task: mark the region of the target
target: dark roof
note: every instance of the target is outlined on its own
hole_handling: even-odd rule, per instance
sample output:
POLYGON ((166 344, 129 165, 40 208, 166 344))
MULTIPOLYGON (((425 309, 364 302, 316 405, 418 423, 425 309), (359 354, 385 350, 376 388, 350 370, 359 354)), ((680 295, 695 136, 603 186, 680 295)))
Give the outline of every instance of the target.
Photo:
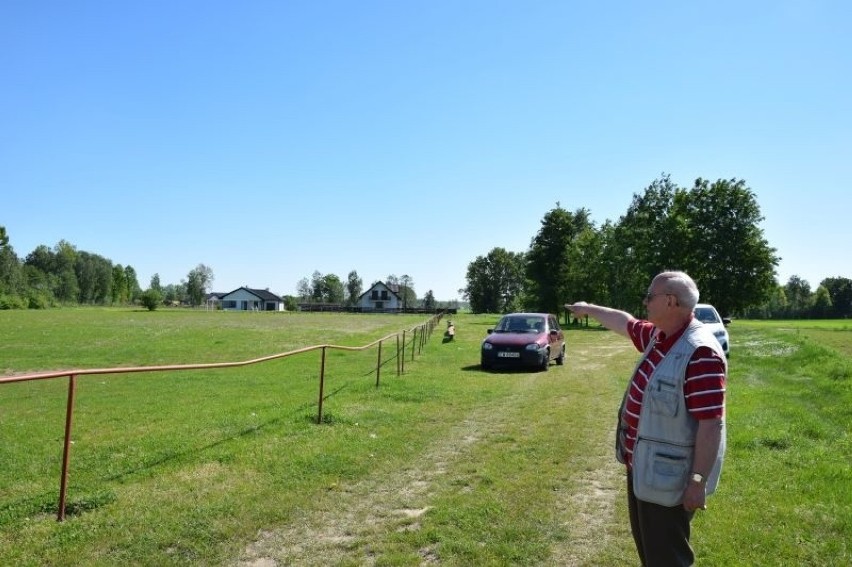
POLYGON ((386 284, 381 281, 377 281, 367 290, 359 296, 359 299, 363 297, 369 293, 380 284, 388 289, 392 293, 401 299, 399 296, 399 286, 395 284, 386 284))
POLYGON ((268 290, 262 289, 256 289, 250 288, 243 286, 224 295, 229 295, 243 289, 256 296, 260 299, 267 301, 272 301, 283 302, 282 298, 272 293, 268 290))

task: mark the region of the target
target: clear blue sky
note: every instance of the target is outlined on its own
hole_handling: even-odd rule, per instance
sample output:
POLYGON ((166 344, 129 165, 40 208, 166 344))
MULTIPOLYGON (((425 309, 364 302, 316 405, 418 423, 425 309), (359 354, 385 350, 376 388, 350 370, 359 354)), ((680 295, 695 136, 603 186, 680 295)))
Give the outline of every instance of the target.
POLYGON ((496 247, 525 252, 547 211, 559 204, 570 210, 586 207, 597 224, 624 215, 632 197, 665 172, 684 188, 697 179, 743 178, 755 193, 765 219, 763 233, 781 257, 779 281, 799 274, 815 288, 824 277, 852 277, 852 190, 852 3, 842 0, 663 2, 477 1, 269 1, 91 2, 4 0, 0 4, 0 218, 19 257, 64 238, 78 248, 135 268, 143 289, 158 272, 163 284, 180 282, 200 262, 213 268, 215 291, 230 291, 242 285, 293 295, 298 281, 317 271, 344 279, 355 269, 367 285, 390 274, 411 276, 419 297, 431 289, 439 301, 457 298, 470 262, 496 247))

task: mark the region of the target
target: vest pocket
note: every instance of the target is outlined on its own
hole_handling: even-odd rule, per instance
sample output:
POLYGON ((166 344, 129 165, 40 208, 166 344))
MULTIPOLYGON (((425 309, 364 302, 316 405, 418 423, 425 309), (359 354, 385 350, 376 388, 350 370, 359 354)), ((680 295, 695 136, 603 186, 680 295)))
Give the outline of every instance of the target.
POLYGON ((663 376, 651 382, 651 387, 646 393, 649 404, 649 410, 654 413, 670 417, 674 417, 678 414, 679 400, 683 397, 683 393, 678 391, 678 387, 676 381, 667 381, 663 376))
POLYGON ((633 468, 634 482, 634 493, 641 500, 667 506, 674 506, 682 502, 682 496, 692 464, 693 447, 686 447, 643 439, 639 439, 635 447, 633 468))

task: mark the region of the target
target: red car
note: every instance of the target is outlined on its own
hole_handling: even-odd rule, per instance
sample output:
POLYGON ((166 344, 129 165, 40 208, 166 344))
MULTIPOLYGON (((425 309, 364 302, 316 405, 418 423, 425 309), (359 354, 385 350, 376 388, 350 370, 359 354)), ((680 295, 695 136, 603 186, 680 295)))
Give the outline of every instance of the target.
POLYGON ((493 329, 488 329, 488 335, 483 341, 481 347, 481 367, 485 370, 497 367, 533 367, 547 371, 551 358, 559 365, 564 364, 566 349, 564 335, 555 316, 547 313, 511 313, 503 316, 493 329))

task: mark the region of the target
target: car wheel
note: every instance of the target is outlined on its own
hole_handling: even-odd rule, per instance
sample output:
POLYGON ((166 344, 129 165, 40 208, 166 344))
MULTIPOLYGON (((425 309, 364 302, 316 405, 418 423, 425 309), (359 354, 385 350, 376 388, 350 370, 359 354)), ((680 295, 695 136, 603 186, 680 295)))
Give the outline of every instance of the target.
POLYGON ((560 365, 564 365, 566 348, 564 344, 563 343, 560 354, 556 359, 556 364, 562 366, 560 365))
POLYGON ((540 369, 542 371, 547 371, 549 368, 550 356, 550 352, 548 349, 547 351, 543 357, 541 362, 540 369))

